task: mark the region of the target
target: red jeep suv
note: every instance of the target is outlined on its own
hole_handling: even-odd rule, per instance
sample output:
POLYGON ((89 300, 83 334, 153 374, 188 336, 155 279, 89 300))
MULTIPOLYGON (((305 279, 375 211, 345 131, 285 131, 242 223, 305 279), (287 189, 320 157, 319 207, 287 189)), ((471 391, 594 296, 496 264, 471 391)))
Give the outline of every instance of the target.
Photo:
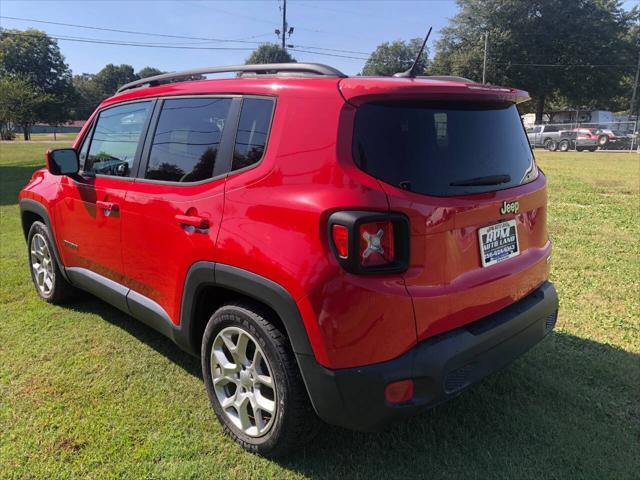
POLYGON ((529 99, 526 91, 482 85, 457 77, 348 77, 329 66, 300 63, 209 68, 156 76, 127 84, 98 107, 71 148, 46 152, 47 169, 37 170, 20 194, 22 224, 28 244, 29 265, 37 293, 46 301, 60 303, 77 288, 95 295, 166 335, 188 353, 201 357, 203 378, 213 409, 225 431, 246 449, 265 455, 278 455, 312 438, 319 420, 364 432, 378 429, 393 420, 446 401, 523 354, 554 328, 558 307, 557 293, 548 279, 551 245, 548 236, 546 178, 536 165, 515 104, 529 99), (234 72, 234 78, 205 79, 204 74, 234 72))

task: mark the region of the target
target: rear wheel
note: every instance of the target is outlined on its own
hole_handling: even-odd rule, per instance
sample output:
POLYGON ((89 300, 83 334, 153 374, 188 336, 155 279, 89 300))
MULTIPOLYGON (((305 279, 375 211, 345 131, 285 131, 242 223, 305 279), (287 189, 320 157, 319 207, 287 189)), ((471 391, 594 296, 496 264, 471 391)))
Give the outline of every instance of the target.
POLYGON ((557 148, 557 143, 555 140, 551 139, 547 139, 544 143, 544 147, 549 151, 555 151, 557 148))
POLYGON ((225 432, 246 450, 266 456, 278 456, 311 441, 320 423, 311 405, 293 353, 286 337, 269 319, 270 315, 254 305, 239 303, 226 305, 217 310, 210 319, 204 333, 201 352, 203 376, 206 388, 215 413, 225 432))
POLYGON ((567 152, 570 148, 570 144, 568 140, 561 140, 558 145, 558 147, 559 151, 563 152, 567 152))
POLYGON ((31 226, 27 237, 29 250, 28 255, 30 270, 33 283, 39 296, 46 301, 55 304, 62 303, 72 297, 75 290, 64 278, 56 261, 53 252, 53 243, 47 227, 43 222, 35 221, 31 226))
POLYGON ((593 148, 589 148, 588 151, 591 152, 595 152, 596 150, 596 149, 594 146, 593 148))

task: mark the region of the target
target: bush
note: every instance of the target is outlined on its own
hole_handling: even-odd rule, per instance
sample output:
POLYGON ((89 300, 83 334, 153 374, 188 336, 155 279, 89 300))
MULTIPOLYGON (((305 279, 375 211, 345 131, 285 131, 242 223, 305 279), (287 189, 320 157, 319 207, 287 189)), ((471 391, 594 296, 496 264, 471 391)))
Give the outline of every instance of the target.
POLYGON ((0 140, 8 141, 15 140, 16 136, 15 132, 11 130, 3 128, 1 129, 0 130, 0 140))

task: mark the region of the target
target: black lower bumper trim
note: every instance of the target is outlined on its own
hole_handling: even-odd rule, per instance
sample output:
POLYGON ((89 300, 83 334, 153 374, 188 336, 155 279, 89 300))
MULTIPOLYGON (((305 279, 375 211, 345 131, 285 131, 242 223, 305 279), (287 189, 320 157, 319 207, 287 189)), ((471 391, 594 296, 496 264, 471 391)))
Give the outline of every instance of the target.
POLYGON ((503 310, 471 324, 428 339, 398 358, 378 364, 346 369, 330 370, 320 366, 312 355, 298 355, 298 359, 311 400, 318 415, 326 422, 354 430, 375 431, 397 418, 412 414, 425 408, 434 406, 454 397, 483 378, 505 366, 523 354, 545 337, 555 326, 558 307, 558 297, 552 283, 546 282, 531 294, 503 310), (414 398, 406 404, 392 405, 386 402, 383 391, 388 383, 403 379, 414 379, 414 398))

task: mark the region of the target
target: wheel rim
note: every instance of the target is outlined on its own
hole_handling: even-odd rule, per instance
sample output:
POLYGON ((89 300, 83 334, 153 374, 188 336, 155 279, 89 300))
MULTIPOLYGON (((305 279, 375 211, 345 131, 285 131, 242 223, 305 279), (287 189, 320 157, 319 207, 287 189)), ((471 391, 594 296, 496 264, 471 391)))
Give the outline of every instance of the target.
POLYGON ((257 437, 267 434, 273 423, 277 409, 275 381, 268 361, 256 339, 246 331, 237 327, 227 327, 220 331, 213 341, 210 359, 212 380, 217 399, 225 415, 234 426, 248 436, 257 437))
POLYGON ((46 296, 50 295, 54 285, 55 275, 53 265, 52 256, 44 236, 37 232, 31 239, 30 252, 30 257, 32 270, 36 286, 41 293, 46 296))

